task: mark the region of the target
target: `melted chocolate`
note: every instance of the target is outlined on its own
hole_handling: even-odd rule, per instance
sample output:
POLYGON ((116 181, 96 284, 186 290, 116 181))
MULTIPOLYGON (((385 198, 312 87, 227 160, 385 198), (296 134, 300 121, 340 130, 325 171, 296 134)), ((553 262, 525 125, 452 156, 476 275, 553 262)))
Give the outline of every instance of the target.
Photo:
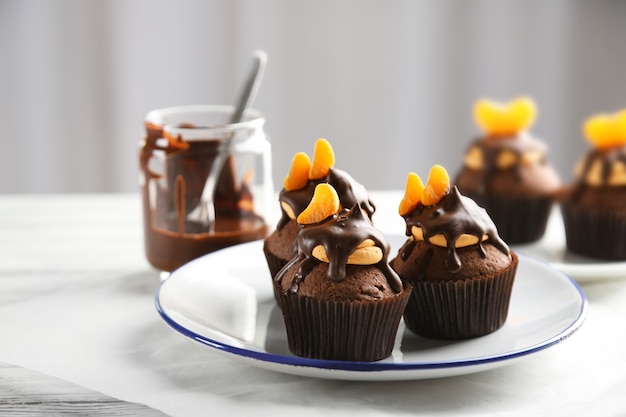
MULTIPOLYGON (((330 169, 329 174, 319 179, 313 180, 309 180, 306 186, 302 189, 289 191, 282 189, 279 196, 279 201, 284 202, 293 208, 295 214, 298 215, 307 207, 311 200, 316 186, 321 183, 328 183, 334 187, 338 194, 341 204, 345 208, 352 207, 358 205, 365 210, 370 220, 375 211, 375 207, 369 199, 367 192, 364 186, 357 182, 347 172, 337 169, 330 169)), ((277 229, 281 229, 291 220, 281 207, 281 218, 277 225, 277 229)))
POLYGON ((400 278, 391 268, 388 263, 389 246, 383 234, 371 224, 369 219, 363 212, 360 205, 356 204, 349 210, 345 209, 340 213, 329 218, 319 223, 303 226, 297 238, 299 251, 297 256, 274 278, 280 283, 285 271, 299 263, 298 269, 289 287, 291 292, 295 294, 298 290, 298 283, 306 279, 308 274, 320 261, 314 257, 312 253, 314 248, 319 245, 325 248, 329 261, 328 278, 337 281, 342 281, 346 276, 346 267, 348 258, 364 240, 371 239, 383 252, 383 257, 376 265, 384 274, 393 291, 397 293, 401 292, 403 288, 400 278))
MULTIPOLYGON (((404 216, 406 223, 406 236, 412 236, 412 226, 420 227, 423 231, 424 239, 428 244, 430 237, 440 234, 446 238, 448 251, 445 263, 446 268, 452 273, 458 272, 462 266, 455 245, 457 239, 463 234, 474 235, 478 240, 476 247, 484 258, 485 251, 482 245, 482 239, 484 235, 488 235, 488 240, 498 249, 505 254, 509 254, 509 247, 498 237, 496 226, 483 208, 479 207, 474 201, 461 195, 455 185, 450 192, 444 196, 437 205, 427 206, 419 204, 417 208, 410 213, 404 216)), ((407 259, 416 244, 406 246, 401 254, 402 259, 407 259)))
POLYGON ((601 163, 601 182, 603 186, 607 185, 611 175, 612 168, 616 162, 621 162, 626 165, 626 147, 622 147, 605 150, 593 150, 588 153, 583 160, 582 169, 579 179, 573 191, 573 196, 574 200, 578 200, 581 194, 587 186, 585 179, 589 174, 594 164, 598 161, 601 163))
MULTIPOLYGON (((181 138, 173 138, 165 134, 163 126, 146 123, 147 134, 139 153, 140 168, 144 176, 141 186, 146 256, 151 264, 159 269, 170 271, 199 256, 228 246, 263 238, 267 235, 268 228, 263 218, 253 212, 252 193, 247 184, 236 179, 233 156, 228 156, 216 185, 215 198, 216 219, 213 233, 209 234, 205 225, 188 219, 189 213, 199 204, 206 179, 216 156, 221 140, 209 138, 205 140, 186 141, 181 138), (158 153, 165 153, 163 172, 157 173, 150 169, 150 160, 158 153)), ((198 128, 189 124, 182 124, 177 127, 198 128)))
POLYGON ((479 194, 484 194, 490 192, 488 180, 495 171, 502 170, 498 166, 497 162, 501 154, 506 151, 512 152, 515 156, 515 163, 507 169, 515 169, 516 177, 520 182, 522 178, 522 157, 525 152, 532 151, 540 151, 543 155, 542 164, 546 163, 547 148, 545 144, 527 134, 518 134, 520 135, 509 137, 500 137, 496 138, 486 137, 475 140, 470 146, 468 150, 475 147, 479 149, 483 158, 483 165, 479 182, 472 191, 479 194))

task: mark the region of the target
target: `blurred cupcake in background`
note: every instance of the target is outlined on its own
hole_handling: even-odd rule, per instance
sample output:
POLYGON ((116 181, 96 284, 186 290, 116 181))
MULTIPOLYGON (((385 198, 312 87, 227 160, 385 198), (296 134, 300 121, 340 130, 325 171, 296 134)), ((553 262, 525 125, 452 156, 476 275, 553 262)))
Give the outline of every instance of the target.
POLYGON ((458 173, 454 181, 460 192, 474 200, 486 210, 497 226, 499 235, 509 244, 520 244, 534 242, 542 237, 557 194, 561 186, 561 182, 556 172, 548 162, 548 149, 546 144, 528 132, 536 120, 537 108, 532 98, 521 97, 504 104, 485 99, 478 100, 474 106, 474 118, 483 135, 472 142, 466 151, 463 167, 458 173))
POLYGON ((590 117, 583 125, 584 134, 592 147, 582 158, 576 168, 576 179, 565 191, 560 203, 565 227, 567 247, 570 251, 590 257, 611 260, 626 260, 626 108, 616 113, 609 115, 603 114, 590 117))

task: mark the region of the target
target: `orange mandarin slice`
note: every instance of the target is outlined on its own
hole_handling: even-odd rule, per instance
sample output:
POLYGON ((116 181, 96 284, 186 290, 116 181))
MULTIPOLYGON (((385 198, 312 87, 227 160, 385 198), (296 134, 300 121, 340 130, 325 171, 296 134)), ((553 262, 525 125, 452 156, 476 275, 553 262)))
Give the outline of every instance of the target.
POLYGON ((510 136, 529 129, 535 121, 537 113, 536 105, 532 99, 525 97, 521 97, 504 104, 486 99, 482 99, 476 102, 474 106, 474 116, 476 124, 484 131, 488 134, 494 136, 510 136))
POLYGON ((292 160, 291 166, 289 171, 283 182, 284 190, 289 191, 298 190, 304 188, 307 184, 311 163, 307 154, 303 152, 300 152, 295 154, 292 160))
POLYGON ((340 201, 336 191, 329 183, 322 183, 317 185, 314 191, 314 194, 307 208, 298 215, 297 220, 298 224, 311 224, 320 222, 338 212, 340 207, 340 201))
POLYGON ((449 176, 445 168, 440 165, 434 165, 430 171, 427 183, 422 193, 422 204, 427 205, 425 206, 433 205, 439 202, 442 197, 450 191, 450 181, 449 176))
POLYGON ((400 203, 399 210, 399 214, 403 216, 411 211, 421 202, 424 185, 421 179, 417 174, 410 172, 407 177, 404 196, 400 203))
POLYGON ((326 176, 334 165, 335 159, 334 153, 331 144, 325 139, 321 138, 316 141, 313 158, 309 173, 309 179, 316 180, 326 176))
POLYGON ((583 128, 585 135, 590 143, 597 149, 602 150, 625 146, 626 144, 626 109, 611 115, 602 114, 591 117, 584 123, 583 128))

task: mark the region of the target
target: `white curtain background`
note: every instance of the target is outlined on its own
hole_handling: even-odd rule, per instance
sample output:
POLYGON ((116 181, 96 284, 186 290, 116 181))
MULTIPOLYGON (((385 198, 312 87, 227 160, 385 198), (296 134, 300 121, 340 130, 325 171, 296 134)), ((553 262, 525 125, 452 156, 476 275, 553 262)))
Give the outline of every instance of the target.
POLYGON ((587 147, 580 128, 587 115, 626 108, 626 1, 538 1, 284 0, 107 0, 0 0, 0 193, 136 192, 138 172, 137 155, 144 114, 153 109, 186 104, 232 103, 249 68, 254 50, 263 49, 269 56, 268 67, 255 106, 265 113, 274 151, 274 180, 279 188, 295 151, 312 152, 315 139, 325 136, 334 146, 338 167, 346 170, 370 189, 402 188, 409 170, 425 176, 433 163, 441 163, 453 174, 459 168, 466 145, 477 134, 471 111, 474 100, 482 96, 505 100, 521 94, 533 96, 541 111, 533 131, 551 146, 551 160, 566 181, 570 179, 573 164, 587 147))

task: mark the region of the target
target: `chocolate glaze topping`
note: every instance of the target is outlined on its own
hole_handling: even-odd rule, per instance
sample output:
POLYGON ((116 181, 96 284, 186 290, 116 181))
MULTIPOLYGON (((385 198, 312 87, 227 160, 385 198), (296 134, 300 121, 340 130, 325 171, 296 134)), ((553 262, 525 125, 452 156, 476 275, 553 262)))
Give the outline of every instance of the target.
MULTIPOLYGON (((426 206, 419 204, 417 208, 408 214, 403 216, 406 222, 406 235, 411 237, 413 225, 422 228, 425 242, 429 243, 429 239, 436 235, 441 234, 446 238, 448 251, 445 265, 449 272, 456 273, 461 269, 461 263, 455 245, 457 239, 464 233, 478 237, 477 248, 482 256, 485 257, 485 251, 482 245, 482 239, 484 235, 488 235, 488 241, 502 252, 508 255, 510 251, 508 247, 499 236, 495 225, 484 209, 480 207, 471 199, 461 195, 455 185, 450 192, 442 197, 438 203, 432 206, 426 206)), ((407 260, 415 246, 415 241, 412 245, 407 245, 400 255, 402 259, 407 260)), ((429 262, 430 257, 427 253, 423 262, 429 262)), ((425 270, 428 265, 424 265, 425 270)))
MULTIPOLYGON (((309 180, 307 185, 303 189, 288 191, 282 189, 279 195, 279 201, 285 202, 292 207, 296 216, 304 210, 310 202, 316 186, 321 183, 328 183, 334 187, 338 194, 341 204, 345 209, 357 205, 361 207, 367 214, 370 220, 375 211, 375 207, 369 199, 368 194, 364 186, 357 182, 346 172, 335 168, 331 168, 327 176, 314 180, 309 180)), ((290 220, 289 216, 281 209, 281 218, 277 225, 277 229, 282 229, 290 220)))
POLYGON ((471 191, 480 194, 484 194, 489 191, 489 187, 488 180, 494 172, 501 169, 498 167, 497 162, 501 154, 506 151, 512 152, 515 156, 516 163, 508 169, 514 169, 516 173, 516 178, 521 181, 522 177, 521 170, 523 166, 521 160, 524 153, 530 151, 536 151, 541 152, 543 156, 541 164, 547 163, 546 157, 547 153, 547 146, 542 142, 534 138, 527 133, 521 133, 515 136, 502 138, 483 137, 475 140, 468 149, 475 147, 479 149, 483 157, 483 168, 481 171, 480 183, 476 185, 476 189, 471 191))
POLYGON ((303 225, 297 239, 298 245, 298 255, 274 278, 280 283, 285 271, 299 263, 299 267, 289 287, 291 293, 297 293, 299 282, 305 280, 308 274, 320 261, 314 257, 312 253, 314 248, 319 245, 324 246, 329 261, 328 278, 337 281, 342 281, 346 276, 346 267, 348 258, 363 241, 367 239, 373 240, 376 246, 382 249, 383 257, 376 265, 384 274, 392 289, 397 293, 401 292, 403 288, 401 280, 388 264, 389 245, 382 233, 372 225, 368 217, 364 215, 361 206, 356 204, 350 209, 345 209, 341 212, 319 223, 308 225, 303 225))
POLYGON ((596 149, 589 152, 585 157, 582 164, 582 171, 573 191, 573 197, 575 200, 579 199, 581 194, 588 185, 585 179, 589 174, 594 164, 598 161, 601 163, 601 179, 602 185, 607 185, 611 175, 611 170, 616 162, 621 162, 626 165, 626 147, 621 147, 604 150, 598 150, 596 149))

